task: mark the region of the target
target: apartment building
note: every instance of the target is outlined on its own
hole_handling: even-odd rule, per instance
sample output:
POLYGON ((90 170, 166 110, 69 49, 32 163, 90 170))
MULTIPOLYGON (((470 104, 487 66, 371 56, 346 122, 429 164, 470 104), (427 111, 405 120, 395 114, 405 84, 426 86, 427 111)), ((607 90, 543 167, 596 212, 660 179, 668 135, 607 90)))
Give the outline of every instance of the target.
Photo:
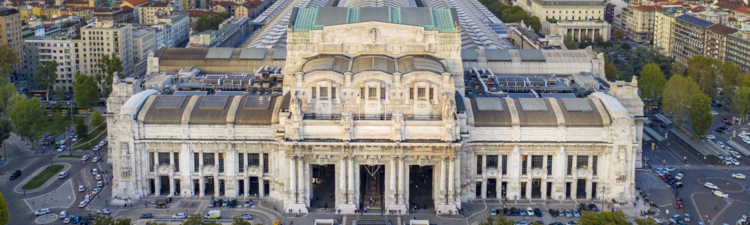
POLYGON ((13 66, 14 70, 16 74, 23 73, 25 72, 23 65, 23 46, 21 16, 18 10, 5 8, 0 8, 0 44, 5 44, 9 46, 11 50, 15 51, 17 54, 19 62, 13 66))
POLYGON ((76 67, 73 43, 71 39, 55 37, 32 37, 24 41, 23 50, 25 57, 20 59, 23 63, 28 75, 33 76, 39 72, 39 67, 43 65, 48 61, 55 61, 59 64, 56 71, 57 79, 54 84, 54 89, 63 88, 67 91, 72 91, 72 85, 76 71, 76 67))
POLYGON ((154 51, 154 46, 155 42, 154 35, 154 31, 145 28, 141 28, 133 31, 133 41, 134 67, 134 75, 137 76, 145 75, 146 71, 147 61, 147 56, 149 51, 154 51))
MULTIPOLYGON (((94 15, 98 20, 103 21, 112 21, 115 23, 129 23, 132 21, 127 21, 126 18, 129 18, 125 16, 126 12, 121 8, 101 8, 95 7, 97 8, 92 8, 94 11, 94 15)), ((129 12, 132 13, 132 11, 129 12)))
POLYGON ((728 36, 738 31, 739 30, 720 24, 715 24, 706 28, 704 47, 704 52, 703 54, 724 62, 726 58, 726 49, 728 36))
POLYGON ((140 7, 149 3, 151 1, 147 0, 132 0, 128 1, 123 1, 120 5, 120 7, 129 7, 133 9, 133 15, 137 16, 133 16, 133 22, 139 24, 140 22, 140 18, 138 15, 140 15, 140 7))
POLYGON ((671 52, 673 57, 678 60, 686 61, 695 55, 700 55, 704 53, 705 37, 705 29, 714 24, 713 23, 688 14, 678 16, 675 20, 673 36, 672 37, 672 48, 671 52))
POLYGON ((632 5, 622 9, 622 14, 624 18, 626 26, 624 27, 628 37, 632 40, 640 42, 647 42, 653 39, 654 33, 654 23, 656 15, 656 12, 665 10, 659 5, 632 5))
POLYGON ((132 26, 129 24, 116 24, 112 21, 97 21, 93 24, 81 28, 81 40, 74 40, 76 59, 76 63, 79 71, 85 74, 89 74, 104 73, 96 64, 103 55, 109 55, 113 53, 122 60, 123 72, 126 76, 133 75, 134 55, 133 56, 132 26))
POLYGON ((143 24, 156 24, 156 19, 160 16, 166 15, 170 15, 173 10, 173 4, 164 2, 151 2, 140 7, 139 12, 139 21, 143 24))
POLYGON ((182 12, 174 12, 170 15, 163 15, 157 18, 155 21, 156 24, 162 24, 170 29, 170 45, 166 45, 169 47, 184 47, 189 40, 190 30, 190 21, 188 13, 182 12))
POLYGON ((672 33, 674 29, 675 18, 682 14, 674 10, 657 11, 656 14, 654 28, 654 47, 661 53, 665 55, 670 56, 672 33))
POLYGON ((726 60, 731 61, 738 65, 742 67, 743 71, 750 72, 750 31, 739 31, 728 35, 727 40, 726 56, 726 60))

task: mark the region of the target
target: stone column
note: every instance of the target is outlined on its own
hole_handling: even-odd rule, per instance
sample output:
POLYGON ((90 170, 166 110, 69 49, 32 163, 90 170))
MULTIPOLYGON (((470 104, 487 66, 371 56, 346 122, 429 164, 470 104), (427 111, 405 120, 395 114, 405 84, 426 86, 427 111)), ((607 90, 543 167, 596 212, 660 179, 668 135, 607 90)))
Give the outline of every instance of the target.
POLYGON ((347 158, 349 158, 348 168, 348 189, 347 193, 348 193, 347 199, 347 203, 351 204, 355 204, 354 199, 355 195, 354 194, 354 166, 354 156, 351 156, 347 158))
POLYGON ((398 181, 399 179, 398 186, 398 192, 399 196, 398 199, 398 203, 403 204, 405 204, 406 200, 405 199, 405 181, 406 183, 405 172, 406 169, 405 164, 405 157, 399 157, 397 161, 399 165, 399 170, 398 181))
POLYGON ((455 157, 451 157, 447 159, 448 165, 449 163, 448 178, 448 203, 453 203, 453 199, 455 194, 454 192, 455 168, 455 157))
POLYGON ((299 198, 298 199, 298 203, 302 203, 306 202, 305 195, 304 196, 305 188, 305 177, 304 173, 305 173, 304 161, 304 157, 302 156, 298 156, 298 168, 297 166, 298 174, 297 172, 298 183, 297 188, 298 186, 298 194, 299 198))
POLYGON ((526 155, 527 163, 526 162, 527 172, 527 176, 523 177, 527 182, 526 189, 526 196, 524 196, 528 199, 531 199, 531 186, 532 186, 531 182, 533 181, 532 176, 531 170, 532 170, 531 164, 532 155, 526 155))
POLYGON ((204 176, 200 176, 199 181, 199 196, 204 196, 205 194, 205 178, 204 176))
POLYGON ((486 161, 487 163, 486 155, 482 155, 482 177, 481 190, 480 197, 483 199, 487 198, 487 182, 488 184, 486 173, 486 161))
POLYGON ((571 184, 571 196, 570 194, 571 199, 576 199, 577 197, 577 178, 578 180, 577 173, 577 155, 573 155, 572 165, 571 166, 572 176, 573 178, 571 184))
MULTIPOLYGON (((264 170, 265 165, 264 160, 264 154, 261 152, 259 152, 259 168, 258 185, 259 183, 258 191, 259 189, 258 196, 263 198, 265 189, 264 184, 264 180, 263 178, 265 173, 264 170)), ((247 159, 245 161, 247 164, 247 159)), ((245 189, 250 189, 248 188, 247 188, 245 189)))
POLYGON ((214 155, 214 163, 215 173, 214 180, 214 196, 216 196, 218 197, 221 191, 220 189, 219 180, 218 178, 220 169, 218 169, 224 165, 220 165, 219 162, 220 153, 213 153, 214 155))
POLYGON ((265 181, 262 176, 258 178, 258 183, 259 187, 258 188, 259 192, 258 194, 259 198, 260 198, 264 197, 265 189, 265 181))
MULTIPOLYGON (((397 170, 398 166, 397 164, 398 160, 396 156, 391 159, 390 174, 390 191, 391 193, 394 197, 398 195, 398 193, 396 189, 397 179, 397 170)), ((395 204, 395 202, 391 202, 391 204, 395 204)))
POLYGON ((586 199, 592 199, 592 192, 593 168, 592 169, 593 162, 593 158, 590 154, 588 157, 588 171, 587 175, 585 191, 586 191, 586 199))
POLYGON ((547 176, 548 159, 548 155, 546 154, 544 155, 543 156, 543 166, 542 170, 544 171, 542 176, 541 183, 541 193, 542 199, 546 200, 547 198, 547 194, 546 196, 547 190, 547 185, 546 181, 548 174, 547 176))
MULTIPOLYGON (((440 176, 440 187, 438 190, 440 194, 441 192, 441 197, 438 199, 443 199, 447 196, 444 195, 447 193, 446 187, 447 171, 447 162, 448 158, 444 157, 441 161, 440 176)), ((445 203, 445 201, 444 201, 440 203, 445 203)))
MULTIPOLYGON (((346 156, 342 156, 341 159, 339 173, 340 178, 339 179, 339 192, 344 194, 345 197, 346 196, 347 190, 347 182, 348 184, 347 177, 347 172, 348 168, 346 164, 347 158, 346 160, 346 156)), ((341 199, 337 201, 339 202, 348 203, 346 197, 343 198, 345 199, 341 199)), ((341 196, 339 195, 335 197, 339 198, 341 196)))
POLYGON ((175 168, 174 157, 174 152, 170 152, 169 154, 170 164, 170 168, 172 168, 172 169, 169 174, 171 175, 169 176, 170 182, 170 193, 167 195, 169 196, 173 196, 176 191, 175 182, 174 178, 175 178, 174 166, 175 168))
POLYGON ((297 182, 296 173, 297 173, 295 156, 291 155, 289 159, 289 167, 290 165, 289 172, 289 189, 291 196, 291 201, 295 203, 297 203, 297 191, 296 180, 297 182))
POLYGON ((244 196, 249 197, 250 193, 250 187, 251 183, 250 181, 250 177, 246 176, 245 175, 243 182, 245 187, 243 191, 244 196))

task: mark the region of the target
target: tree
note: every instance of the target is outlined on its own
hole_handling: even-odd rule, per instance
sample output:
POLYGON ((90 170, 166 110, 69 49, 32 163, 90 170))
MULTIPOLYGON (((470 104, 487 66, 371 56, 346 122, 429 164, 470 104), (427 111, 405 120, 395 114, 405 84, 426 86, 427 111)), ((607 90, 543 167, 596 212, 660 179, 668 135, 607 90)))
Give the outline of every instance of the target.
POLYGON ((745 78, 742 73, 741 67, 735 64, 731 61, 727 60, 721 66, 719 74, 722 77, 719 80, 722 90, 719 97, 723 102, 731 103, 732 97, 739 83, 740 85, 745 78))
POLYGON ((131 223, 131 219, 129 218, 117 218, 115 221, 115 225, 130 225, 131 223))
POLYGON ((3 78, 7 78, 11 76, 13 74, 14 70, 13 65, 16 65, 19 61, 18 54, 7 45, 3 44, 5 45, 0 46, 0 66, 0 76, 3 78))
MULTIPOLYGON (((107 98, 111 92, 112 85, 115 72, 117 72, 117 74, 120 79, 124 79, 123 68, 121 59, 114 54, 116 53, 111 53, 111 55, 102 55, 102 56, 99 62, 97 62, 97 66, 106 73, 104 75, 98 74, 96 76, 97 80, 100 84, 102 88, 102 94, 104 98, 107 98)), ((78 95, 77 91, 75 95, 78 95)))
POLYGON ((655 218, 649 217, 648 217, 644 219, 636 218, 634 219, 634 223, 638 225, 658 225, 654 219, 655 218))
POLYGON ((605 75, 608 81, 615 81, 618 71, 616 67, 613 63, 606 63, 605 66, 605 75))
POLYGON ((691 78, 677 75, 673 76, 667 81, 666 86, 662 95, 662 104, 664 112, 673 116, 674 123, 679 126, 685 121, 686 112, 693 95, 700 93, 699 87, 693 82, 691 78))
POLYGON ((99 109, 94 109, 93 113, 92 111, 92 115, 91 124, 94 126, 99 126, 103 121, 101 113, 97 110, 99 109))
POLYGON ((604 42, 603 38, 601 34, 596 34, 594 38, 594 42, 598 45, 600 45, 604 42))
POLYGON ((612 42, 608 40, 604 42, 602 46, 602 47, 606 48, 610 48, 614 46, 613 42, 612 42))
POLYGON ((711 128, 713 117, 711 113, 711 98, 707 95, 703 93, 698 93, 691 98, 690 105, 688 112, 690 119, 690 125, 696 136, 702 139, 706 137, 709 129, 711 128))
POLYGON ((203 225, 204 223, 204 221, 201 215, 199 214, 190 214, 186 220, 181 224, 184 225, 203 225))
MULTIPOLYGON (((6 117, 0 117, 0 148, 5 149, 3 145, 4 141, 9 138, 13 130, 12 126, 12 122, 6 117)), ((6 155, 4 151, 3 154, 3 158, 7 156, 6 155)))
POLYGON ((480 225, 514 225, 516 224, 515 221, 508 219, 507 220, 504 216, 500 215, 498 218, 488 217, 487 218, 487 222, 480 223, 480 225))
POLYGON ((743 85, 738 88, 731 102, 732 107, 731 108, 732 112, 737 114, 739 118, 744 119, 750 112, 750 87, 743 85))
POLYGON ((598 225, 602 224, 613 225, 630 225, 630 223, 627 219, 627 215, 620 211, 613 212, 615 213, 603 211, 598 213, 590 211, 583 211, 579 223, 581 225, 598 225))
POLYGON ((723 65, 721 61, 713 59, 710 56, 696 55, 688 59, 687 66, 687 76, 693 79, 694 82, 699 86, 701 91, 706 94, 710 96, 715 96, 717 90, 715 86, 718 74, 715 70, 723 65))
POLYGON ((631 48, 630 44, 627 42, 621 44, 621 49, 626 50, 630 50, 631 48))
POLYGON ((88 126, 85 121, 85 119, 75 119, 74 122, 76 134, 77 134, 82 138, 83 138, 87 137, 88 133, 88 126))
POLYGON ((539 17, 535 16, 533 16, 526 20, 524 20, 524 24, 528 27, 532 29, 537 33, 539 33, 542 26, 539 17))
POLYGON ((658 66, 654 63, 648 63, 643 69, 640 74, 640 78, 638 81, 638 87, 642 92, 641 97, 651 99, 656 99, 661 96, 664 90, 666 83, 666 79, 658 66))
POLYGON ((233 221, 232 225, 252 225, 251 223, 244 219, 237 216, 236 215, 233 219, 233 221))
POLYGON ((55 98, 58 100, 56 101, 61 101, 63 100, 65 95, 65 91, 63 87, 57 87, 54 92, 55 98))
POLYGON ((613 38, 617 41, 619 42, 620 41, 624 38, 624 32, 620 30, 615 30, 613 33, 613 38))
POLYGON ((573 38, 572 34, 566 34, 564 37, 564 45, 565 45, 567 49, 572 50, 577 49, 577 46, 575 41, 573 38))
MULTIPOLYGON (((34 80, 39 88, 46 91, 49 93, 57 79, 57 74, 56 74, 58 63, 54 60, 46 61, 44 65, 39 65, 39 72, 34 76, 34 80)), ((46 100, 49 100, 48 96, 46 100)))
POLYGON ((96 216, 93 222, 93 225, 113 225, 115 224, 115 220, 111 216, 97 215, 96 216))
POLYGON ((14 104, 8 112, 8 115, 13 122, 14 132, 18 135, 25 141, 32 141, 36 136, 37 131, 41 124, 44 112, 44 106, 38 98, 33 98, 27 99, 23 97, 17 97, 14 104))
POLYGON ((73 88, 75 93, 74 98, 79 107, 84 109, 88 109, 99 101, 99 93, 98 88, 99 84, 94 76, 90 76, 79 73, 75 74, 75 80, 73 83, 73 88))
POLYGON ((16 98, 17 95, 18 97, 18 92, 13 84, 8 81, 7 79, 1 78, 0 79, 0 115, 4 114, 4 112, 6 112, 13 104, 12 100, 16 98))
POLYGON ((228 17, 228 13, 226 12, 221 12, 219 13, 211 16, 205 15, 200 17, 196 23, 196 31, 198 32, 202 32, 206 30, 217 30, 219 29, 219 25, 228 17))
MULTIPOLYGON (((628 68, 630 73, 626 74, 631 75, 640 74, 643 68, 649 63, 653 63, 657 65, 661 71, 665 74, 665 78, 669 78, 666 75, 670 72, 672 65, 674 61, 671 57, 667 57, 659 52, 652 49, 642 47, 638 46, 634 51, 629 52, 628 58, 630 59, 625 63, 628 68)), ((629 80, 629 76, 624 79, 629 80)))
POLYGON ((5 199, 2 194, 1 192, 0 195, 0 224, 6 224, 9 222, 10 218, 9 212, 8 210, 7 203, 5 199))

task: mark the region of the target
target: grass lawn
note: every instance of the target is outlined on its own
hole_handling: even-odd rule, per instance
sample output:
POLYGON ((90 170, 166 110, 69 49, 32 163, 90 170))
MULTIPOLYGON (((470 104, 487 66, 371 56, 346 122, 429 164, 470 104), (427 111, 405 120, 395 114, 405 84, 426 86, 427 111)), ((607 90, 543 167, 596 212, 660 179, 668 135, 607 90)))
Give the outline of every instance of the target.
POLYGON ((58 158, 82 158, 83 155, 74 155, 70 156, 69 154, 64 154, 64 153, 60 155, 58 155, 58 158))
MULTIPOLYGON (((77 147, 78 145, 77 143, 83 143, 88 141, 89 140, 90 140, 103 131, 106 130, 107 126, 106 123, 102 123, 99 127, 95 128, 94 130, 89 132, 89 134, 84 138, 80 139, 73 145, 77 147)), ((80 136, 82 135, 78 134, 80 138, 80 136)))
MULTIPOLYGON (((71 127, 72 122, 70 116, 64 116, 56 118, 52 115, 43 117, 43 124, 41 130, 40 128, 36 136, 36 138, 49 131, 52 135, 58 136, 66 132, 66 127, 71 127)), ((84 116, 74 116, 73 119, 80 120, 84 119, 84 116)))
POLYGON ((31 180, 22 187, 22 189, 27 190, 31 190, 39 187, 49 180, 51 178, 61 171, 64 167, 63 165, 55 165, 53 166, 49 166, 31 180))
MULTIPOLYGON (((100 142, 105 138, 108 136, 106 134, 102 134, 101 136, 92 141, 87 144, 82 145, 74 147, 74 150, 91 150, 100 142)), ((95 135, 93 134, 92 134, 90 135, 95 135)))

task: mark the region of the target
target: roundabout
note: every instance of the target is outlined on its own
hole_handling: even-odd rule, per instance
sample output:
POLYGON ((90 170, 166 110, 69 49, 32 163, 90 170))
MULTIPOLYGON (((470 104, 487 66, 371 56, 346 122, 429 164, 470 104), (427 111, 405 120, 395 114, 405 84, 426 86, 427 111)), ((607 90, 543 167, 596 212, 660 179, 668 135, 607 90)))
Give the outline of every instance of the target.
POLYGON ((34 220, 38 224, 48 224, 56 221, 59 217, 59 215, 57 214, 49 214, 45 215, 39 216, 34 220))
POLYGON ((697 181, 702 185, 703 185, 707 182, 713 183, 714 184, 720 188, 718 189, 726 193, 738 193, 743 192, 745 187, 736 181, 730 179, 714 177, 715 178, 699 178, 697 181))

